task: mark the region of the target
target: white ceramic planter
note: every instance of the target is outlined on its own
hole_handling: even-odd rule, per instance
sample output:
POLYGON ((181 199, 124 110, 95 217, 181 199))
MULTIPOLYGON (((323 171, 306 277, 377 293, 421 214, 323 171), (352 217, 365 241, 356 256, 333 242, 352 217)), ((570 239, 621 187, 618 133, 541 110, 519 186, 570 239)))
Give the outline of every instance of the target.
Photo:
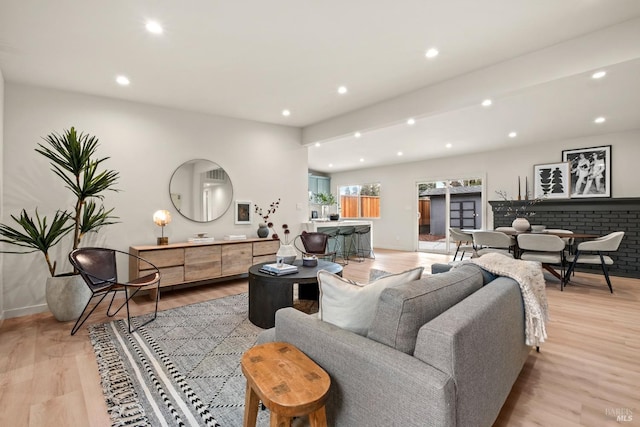
POLYGON ((530 225, 529 221, 525 218, 517 218, 512 222, 512 226, 516 231, 521 232, 527 231, 530 227, 530 225))
POLYGON ((49 309, 57 320, 63 322, 77 319, 91 297, 91 292, 80 275, 69 275, 67 276, 47 277, 46 288, 46 299, 49 309))
POLYGON ((281 245, 276 254, 276 259, 278 262, 281 258, 285 264, 292 264, 295 260, 297 256, 297 253, 295 249, 292 245, 281 244, 281 245))

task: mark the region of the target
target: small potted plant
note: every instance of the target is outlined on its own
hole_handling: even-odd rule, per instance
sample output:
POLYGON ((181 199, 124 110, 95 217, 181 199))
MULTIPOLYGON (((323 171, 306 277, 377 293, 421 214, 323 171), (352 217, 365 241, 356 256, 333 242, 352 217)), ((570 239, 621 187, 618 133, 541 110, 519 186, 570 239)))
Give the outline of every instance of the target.
MULTIPOLYGON (((315 203, 322 205, 322 217, 326 220, 329 215, 329 211, 330 207, 336 204, 336 200, 335 196, 331 193, 315 193, 314 196, 315 203)), ((335 219, 338 220, 337 216, 335 219)))
POLYGON ((111 215, 113 209, 108 210, 95 202, 104 199, 104 191, 117 191, 115 187, 120 173, 109 169, 99 170, 101 164, 109 158, 95 158, 98 142, 96 137, 78 132, 72 127, 61 134, 53 133, 44 138, 45 144, 39 143, 35 151, 49 159, 52 171, 74 195, 75 202, 72 211, 58 210, 49 224, 47 216, 41 216, 36 208, 34 218, 23 208, 19 216, 10 215, 17 225, 0 224, 0 241, 22 249, 17 251, 3 251, 7 253, 23 253, 42 252, 51 277, 47 279, 46 290, 47 303, 55 318, 61 321, 74 320, 79 316, 91 295, 90 291, 79 276, 73 272, 57 275, 57 261, 51 259, 50 250, 64 238, 73 232, 71 250, 77 249, 84 235, 89 232, 96 232, 105 225, 114 224, 115 217, 111 215))

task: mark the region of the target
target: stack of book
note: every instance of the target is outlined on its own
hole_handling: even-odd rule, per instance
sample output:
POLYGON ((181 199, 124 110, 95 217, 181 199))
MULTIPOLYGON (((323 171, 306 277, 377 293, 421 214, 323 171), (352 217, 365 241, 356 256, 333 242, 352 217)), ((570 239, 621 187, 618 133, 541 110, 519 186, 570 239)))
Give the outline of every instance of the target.
POLYGON ((294 274, 298 272, 298 267, 294 265, 287 264, 281 263, 275 263, 273 264, 267 264, 261 267, 260 272, 272 275, 278 276, 290 274, 294 274))
POLYGON ((245 240, 247 239, 246 235, 242 234, 244 235, 225 235, 224 238, 225 241, 245 240))
POLYGON ((213 237, 192 237, 188 239, 189 244, 190 243, 211 243, 215 242, 215 238, 213 237))

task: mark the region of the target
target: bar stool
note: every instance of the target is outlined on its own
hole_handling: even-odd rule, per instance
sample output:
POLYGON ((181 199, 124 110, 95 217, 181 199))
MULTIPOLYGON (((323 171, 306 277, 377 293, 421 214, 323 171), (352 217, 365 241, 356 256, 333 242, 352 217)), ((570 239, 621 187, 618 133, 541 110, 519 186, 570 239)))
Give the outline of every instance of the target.
POLYGON ((338 230, 337 240, 339 243, 339 237, 342 237, 342 244, 337 244, 340 248, 336 250, 336 257, 341 256, 343 260, 343 265, 348 265, 349 259, 349 254, 351 250, 353 243, 352 237, 355 231, 355 226, 349 226, 347 227, 340 227, 338 230), (350 238, 349 245, 347 245, 347 238, 350 238))
POLYGON ((322 229, 322 233, 323 233, 329 236, 328 251, 333 253, 332 262, 337 262, 336 259, 342 251, 340 240, 338 234, 339 230, 338 226, 334 228, 330 228, 322 229), (331 246, 331 242, 333 242, 333 249, 331 246))
POLYGON ((370 237, 371 225, 356 227, 354 234, 356 260, 359 262, 363 262, 366 256, 375 259, 375 255, 373 250, 371 246, 371 242, 370 237))

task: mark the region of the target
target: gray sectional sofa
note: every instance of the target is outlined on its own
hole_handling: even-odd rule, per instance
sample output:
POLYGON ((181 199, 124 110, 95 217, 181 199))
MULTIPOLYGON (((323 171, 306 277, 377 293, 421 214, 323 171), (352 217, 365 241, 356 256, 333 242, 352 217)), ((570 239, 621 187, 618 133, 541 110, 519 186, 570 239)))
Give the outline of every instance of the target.
POLYGON ((495 420, 528 356, 531 347, 525 345, 523 304, 518 284, 510 278, 492 276, 475 265, 469 264, 440 274, 428 275, 398 287, 385 289, 379 299, 375 318, 366 337, 347 331, 291 308, 280 309, 276 315, 275 328, 262 332, 258 342, 283 341, 294 344, 328 372, 332 382, 327 408, 328 423, 332 426, 435 426, 490 426, 495 420))

